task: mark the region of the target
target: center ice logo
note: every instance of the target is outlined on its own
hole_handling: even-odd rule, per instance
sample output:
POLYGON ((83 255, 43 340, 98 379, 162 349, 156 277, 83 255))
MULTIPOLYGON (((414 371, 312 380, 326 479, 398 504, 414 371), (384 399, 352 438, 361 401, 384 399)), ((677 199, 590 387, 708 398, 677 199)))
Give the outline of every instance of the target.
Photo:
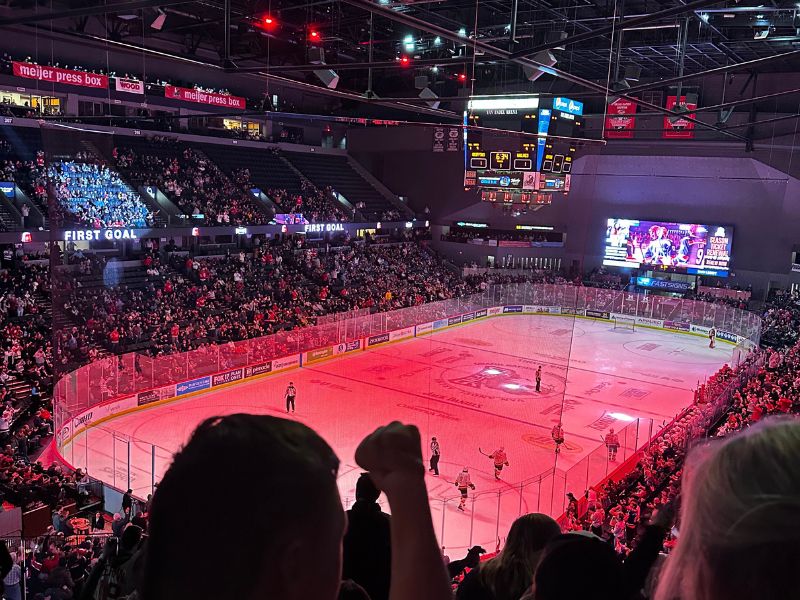
POLYGON ((535 383, 519 375, 514 369, 492 366, 486 366, 478 372, 471 375, 450 379, 451 383, 475 389, 484 389, 504 392, 513 395, 528 395, 535 392, 535 383))

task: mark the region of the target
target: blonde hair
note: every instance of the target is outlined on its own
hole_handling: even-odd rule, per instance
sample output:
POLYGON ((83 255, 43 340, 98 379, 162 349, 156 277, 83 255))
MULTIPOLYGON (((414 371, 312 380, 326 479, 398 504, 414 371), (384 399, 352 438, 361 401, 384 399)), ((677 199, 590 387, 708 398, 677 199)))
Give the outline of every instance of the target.
POLYGON ((779 418, 765 420, 743 432, 720 441, 695 448, 689 455, 682 485, 681 534, 677 548, 667 559, 653 600, 742 600, 756 598, 784 599, 796 598, 799 575, 796 568, 800 565, 800 472, 796 460, 800 453, 800 420, 779 418))

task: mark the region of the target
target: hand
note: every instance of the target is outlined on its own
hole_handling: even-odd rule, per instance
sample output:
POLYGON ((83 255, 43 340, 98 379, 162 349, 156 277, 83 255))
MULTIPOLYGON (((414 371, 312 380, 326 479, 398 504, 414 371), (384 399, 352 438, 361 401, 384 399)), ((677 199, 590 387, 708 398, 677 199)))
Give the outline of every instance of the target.
POLYGON ((415 426, 395 421, 377 429, 363 440, 355 451, 355 459, 357 464, 369 472, 376 486, 388 495, 403 488, 408 483, 423 482, 425 471, 422 458, 420 434, 415 426))

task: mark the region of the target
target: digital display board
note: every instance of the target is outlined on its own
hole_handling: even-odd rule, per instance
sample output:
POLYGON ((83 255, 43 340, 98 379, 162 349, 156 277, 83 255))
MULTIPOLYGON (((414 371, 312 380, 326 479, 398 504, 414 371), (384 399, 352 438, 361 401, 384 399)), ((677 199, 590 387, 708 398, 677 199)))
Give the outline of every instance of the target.
POLYGON ((733 230, 731 226, 681 223, 661 221, 646 221, 611 218, 607 220, 603 265, 607 266, 659 268, 692 274, 726 277, 730 268, 733 230))
MULTIPOLYGON (((583 103, 563 97, 543 99, 536 97, 476 98, 469 101, 463 124, 486 129, 465 129, 465 188, 476 187, 482 189, 527 192, 567 192, 570 188, 570 175, 576 147, 573 138, 582 125, 583 103), (531 134, 526 136, 503 135, 502 131, 494 132, 490 129, 513 131, 531 134)), ((518 198, 512 195, 504 195, 505 198, 518 198)))

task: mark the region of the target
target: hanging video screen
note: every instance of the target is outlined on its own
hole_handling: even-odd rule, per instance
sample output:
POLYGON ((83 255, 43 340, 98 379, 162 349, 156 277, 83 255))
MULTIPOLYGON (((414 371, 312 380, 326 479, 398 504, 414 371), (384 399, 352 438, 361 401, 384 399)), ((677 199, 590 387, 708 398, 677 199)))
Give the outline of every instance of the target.
POLYGON ((660 221, 647 221, 613 218, 607 219, 603 265, 638 268, 660 268, 692 274, 726 277, 730 269, 733 227, 721 225, 695 224, 660 221))

